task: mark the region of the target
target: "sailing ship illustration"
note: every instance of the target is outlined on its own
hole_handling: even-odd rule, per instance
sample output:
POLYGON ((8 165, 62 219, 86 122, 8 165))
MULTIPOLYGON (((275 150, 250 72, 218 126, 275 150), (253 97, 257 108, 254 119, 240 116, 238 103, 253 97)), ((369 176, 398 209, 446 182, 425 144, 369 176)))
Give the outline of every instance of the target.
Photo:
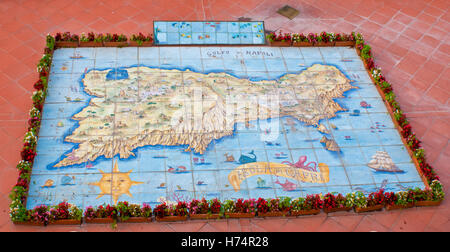
POLYGON ((377 171, 388 172, 395 172, 400 173, 404 172, 404 171, 398 168, 393 162, 391 158, 387 152, 383 151, 376 151, 375 155, 372 156, 372 160, 367 164, 367 166, 377 171))
POLYGON ((83 58, 83 56, 77 52, 76 52, 71 56, 69 57, 72 59, 79 59, 83 58))

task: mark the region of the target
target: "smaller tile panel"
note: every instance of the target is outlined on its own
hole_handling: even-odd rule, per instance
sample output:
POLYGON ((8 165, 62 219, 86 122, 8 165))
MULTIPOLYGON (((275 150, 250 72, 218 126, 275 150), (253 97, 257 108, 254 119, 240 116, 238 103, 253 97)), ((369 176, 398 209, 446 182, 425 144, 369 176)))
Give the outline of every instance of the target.
POLYGON ((233 45, 258 45, 265 44, 264 26, 264 22, 260 21, 239 22, 205 21, 195 21, 191 22, 177 21, 154 21, 154 29, 155 45, 233 45))

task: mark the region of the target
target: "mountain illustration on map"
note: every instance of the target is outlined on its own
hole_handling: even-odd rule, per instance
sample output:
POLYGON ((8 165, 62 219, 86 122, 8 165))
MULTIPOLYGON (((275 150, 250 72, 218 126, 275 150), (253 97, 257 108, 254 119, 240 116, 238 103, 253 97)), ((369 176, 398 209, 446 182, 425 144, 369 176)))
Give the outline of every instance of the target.
POLYGON ((135 155, 134 151, 139 147, 156 145, 169 146, 186 146, 185 151, 203 154, 213 141, 233 134, 236 123, 246 123, 250 121, 289 116, 319 129, 320 120, 335 117, 337 112, 346 110, 332 99, 343 97, 344 92, 357 87, 351 85, 350 81, 336 66, 315 64, 298 73, 287 73, 276 79, 253 81, 247 78, 240 78, 225 72, 200 73, 187 69, 165 69, 145 67, 131 67, 127 68, 87 71, 82 78, 83 90, 92 97, 87 105, 71 118, 79 123, 65 138, 66 142, 78 144, 57 162, 53 167, 62 167, 94 161, 99 157, 112 158, 118 154, 122 160, 135 155), (263 99, 254 99, 265 96, 276 97, 276 105, 263 99))

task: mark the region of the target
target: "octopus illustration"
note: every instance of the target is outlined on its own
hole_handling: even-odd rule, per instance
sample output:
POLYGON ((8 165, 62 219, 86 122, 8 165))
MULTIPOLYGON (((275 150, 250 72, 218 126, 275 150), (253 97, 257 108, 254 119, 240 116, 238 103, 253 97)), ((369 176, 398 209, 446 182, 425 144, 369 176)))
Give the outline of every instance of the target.
POLYGON ((310 162, 305 165, 306 160, 307 162, 307 157, 305 156, 300 156, 298 162, 294 163, 294 164, 288 161, 283 161, 282 164, 286 164, 291 166, 294 167, 304 169, 310 171, 318 172, 317 171, 317 166, 316 162, 310 162), (310 165, 313 164, 314 166, 310 165))

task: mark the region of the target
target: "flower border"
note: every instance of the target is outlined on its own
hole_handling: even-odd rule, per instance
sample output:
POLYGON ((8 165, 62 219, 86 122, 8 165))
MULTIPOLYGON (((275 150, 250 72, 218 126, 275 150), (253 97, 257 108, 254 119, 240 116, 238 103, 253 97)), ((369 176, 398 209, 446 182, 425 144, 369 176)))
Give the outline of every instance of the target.
MULTIPOLYGON (((276 199, 240 199, 221 202, 217 199, 202 201, 205 205, 203 210, 226 218, 231 217, 278 216, 280 215, 267 215, 267 213, 283 213, 283 216, 289 215, 316 214, 322 209, 326 212, 354 209, 358 212, 368 210, 393 209, 417 206, 440 205, 445 195, 442 186, 435 171, 427 162, 424 149, 420 145, 420 141, 413 132, 405 115, 396 101, 396 97, 391 86, 382 73, 380 68, 375 65, 370 46, 365 42, 361 34, 353 32, 349 34, 338 34, 323 32, 319 34, 310 33, 306 35, 300 34, 283 34, 280 30, 279 41, 273 33, 267 35, 272 46, 293 46, 292 38, 301 38, 296 42, 303 42, 308 44, 301 44, 296 46, 338 46, 337 42, 347 42, 354 46, 358 54, 361 58, 369 75, 381 96, 404 143, 426 187, 424 190, 417 188, 395 193, 380 191, 371 193, 367 196, 360 192, 353 192, 344 196, 340 194, 334 195, 329 193, 324 196, 316 194, 294 199, 283 197, 276 199)), ((147 205, 138 206, 123 201, 117 206, 104 205, 95 207, 89 206, 84 211, 66 202, 62 202, 55 206, 40 205, 30 210, 26 209, 26 204, 32 167, 36 153, 36 148, 43 107, 47 93, 48 79, 54 50, 63 47, 80 47, 80 36, 67 33, 54 35, 47 35, 45 53, 37 65, 39 78, 34 84, 35 91, 32 96, 33 106, 29 113, 28 130, 24 137, 24 145, 21 152, 22 160, 18 162, 19 177, 9 196, 11 200, 10 209, 10 218, 16 224, 36 225, 61 224, 81 224, 83 218, 85 223, 97 219, 107 219, 107 223, 116 224, 118 220, 124 222, 130 218, 142 218, 142 222, 151 220, 155 216, 157 220, 164 221, 164 217, 183 217, 173 220, 184 220, 191 215, 195 215, 198 208, 199 201, 194 199, 191 203, 183 202, 178 202, 174 205, 163 203, 157 206, 153 210, 147 205), (135 209, 144 209, 139 212, 135 209)), ((123 39, 123 35, 114 35, 89 34, 100 41, 102 46, 108 46, 104 43, 110 36, 121 37, 119 47, 131 45, 136 46, 151 46, 151 42, 143 45, 142 43, 152 41, 151 35, 145 36, 141 33, 132 36, 133 40, 123 39)))

